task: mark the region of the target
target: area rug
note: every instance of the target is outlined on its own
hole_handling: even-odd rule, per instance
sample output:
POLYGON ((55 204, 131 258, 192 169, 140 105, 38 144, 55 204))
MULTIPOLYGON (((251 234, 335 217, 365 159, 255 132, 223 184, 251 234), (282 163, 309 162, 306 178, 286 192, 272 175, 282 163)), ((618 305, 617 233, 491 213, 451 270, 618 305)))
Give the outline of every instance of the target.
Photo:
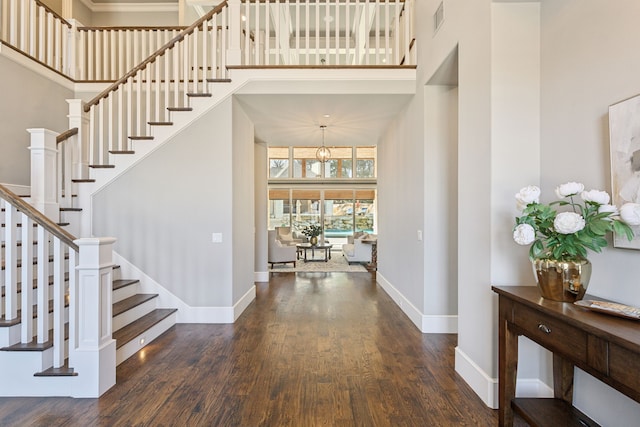
POLYGON ((301 259, 296 262, 296 267, 294 268, 292 264, 278 264, 269 269, 270 272, 367 272, 366 268, 361 264, 356 263, 349 265, 345 258, 341 253, 337 252, 338 253, 332 253, 332 258, 326 262, 322 261, 305 262, 301 259))

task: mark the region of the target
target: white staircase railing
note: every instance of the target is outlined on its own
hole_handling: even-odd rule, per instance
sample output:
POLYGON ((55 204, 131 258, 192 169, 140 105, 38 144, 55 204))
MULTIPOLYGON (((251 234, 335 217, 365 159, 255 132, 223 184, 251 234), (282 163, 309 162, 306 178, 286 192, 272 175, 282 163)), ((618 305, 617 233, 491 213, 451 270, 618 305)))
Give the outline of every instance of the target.
POLYGON ((348 0, 340 2, 277 0, 245 1, 241 5, 242 32, 251 36, 243 38, 243 65, 288 65, 325 66, 329 65, 350 66, 415 65, 412 53, 413 30, 412 25, 413 0, 348 0))
POLYGON ((74 37, 70 37, 74 30, 72 25, 38 0, 3 0, 0 9, 0 39, 49 67, 61 73, 69 75, 71 71, 69 67, 69 52, 75 50, 74 37))
POLYGON ((4 186, 0 185, 0 203, 4 210, 4 225, 1 229, 0 234, 4 249, 3 265, 4 269, 3 282, 5 297, 0 313, 7 322, 17 318, 19 309, 20 344, 28 344, 35 340, 39 345, 50 341, 50 329, 53 337, 53 367, 58 368, 64 365, 67 352, 65 342, 65 309, 68 299, 68 289, 74 289, 76 282, 75 268, 77 264, 78 247, 72 236, 4 186), (50 306, 50 280, 54 286, 50 306), (33 264, 37 264, 35 276, 33 264), (65 277, 68 271, 68 287, 65 277), (53 315, 50 323, 50 310, 53 315), (34 313, 37 319, 34 326, 34 313))
POLYGON ((82 81, 115 81, 155 52, 160 49, 187 27, 160 27, 156 28, 146 27, 77 27, 78 35, 76 65, 77 69, 75 79, 82 81))
MULTIPOLYGON (((226 48, 231 48, 232 53, 228 55, 229 66, 376 66, 415 65, 413 18, 414 0, 345 0, 341 2, 305 0, 228 0, 219 6, 229 6, 225 26, 218 22, 218 31, 227 34, 229 41, 217 55, 227 56, 226 48)), ((79 81, 114 81, 168 43, 185 27, 82 27, 72 20, 65 20, 38 0, 3 0, 0 9, 0 39, 51 68, 79 81)), ((164 78, 162 71, 158 78, 164 78)))
POLYGON ((86 104, 83 111, 89 115, 88 129, 81 132, 82 142, 88 144, 88 166, 108 165, 109 154, 132 151, 131 141, 152 139, 151 127, 170 124, 170 111, 188 109, 189 97, 200 96, 208 93, 208 83, 226 78, 226 54, 228 37, 228 5, 224 2, 181 33, 86 104))

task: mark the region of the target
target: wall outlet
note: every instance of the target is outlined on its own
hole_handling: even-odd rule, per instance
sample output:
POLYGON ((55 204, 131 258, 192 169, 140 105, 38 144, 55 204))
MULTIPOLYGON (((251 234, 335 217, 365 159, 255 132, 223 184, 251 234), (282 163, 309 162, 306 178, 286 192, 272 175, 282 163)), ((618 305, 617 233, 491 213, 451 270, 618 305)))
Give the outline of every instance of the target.
POLYGON ((423 234, 422 230, 417 230, 417 239, 418 241, 422 241, 423 239, 423 234))
POLYGON ((212 233, 212 242, 215 243, 222 243, 223 241, 222 233, 212 233))

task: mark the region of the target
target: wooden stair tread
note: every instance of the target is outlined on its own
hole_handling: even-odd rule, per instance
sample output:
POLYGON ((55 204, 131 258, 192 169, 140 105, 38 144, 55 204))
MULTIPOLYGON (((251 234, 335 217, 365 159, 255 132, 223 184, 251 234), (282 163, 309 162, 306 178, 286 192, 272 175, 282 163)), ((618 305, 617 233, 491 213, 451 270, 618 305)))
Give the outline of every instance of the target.
POLYGON ((109 153, 112 154, 135 154, 135 151, 131 150, 110 150, 109 153))
POLYGON ((167 107, 167 110, 171 112, 186 112, 193 111, 193 108, 191 107, 167 107))
POLYGON ((64 207, 62 207, 58 209, 62 212, 80 212, 84 209, 80 208, 64 207))
POLYGON ((115 168, 115 165, 111 165, 107 164, 103 165, 95 164, 93 165, 89 165, 90 168, 99 169, 104 169, 115 168))
POLYGON ((94 183, 95 181, 95 179, 72 179, 71 181, 74 183, 94 183))
POLYGON ((137 294, 130 297, 124 299, 113 304, 112 313, 114 317, 127 311, 152 299, 157 297, 159 294, 137 294))
POLYGON ((114 291, 134 284, 139 283, 139 280, 135 279, 119 279, 113 281, 113 289, 114 291))
POLYGON ((172 126, 173 124, 173 122, 169 122, 152 121, 148 122, 148 125, 155 126, 172 126))
POLYGON ((210 83, 229 83, 233 80, 230 79, 220 78, 207 78, 206 81, 210 83))
POLYGON ((133 140, 152 140, 155 138, 152 136, 128 136, 128 139, 133 140))
POLYGON ((210 97, 213 95, 210 93, 187 93, 187 97, 210 97))
MULTIPOLYGON (((49 330, 48 339, 45 343, 38 343, 35 337, 31 342, 27 343, 18 343, 11 346, 1 348, 0 350, 5 351, 44 351, 53 346, 53 330, 49 330)), ((64 328, 64 332, 65 340, 68 340, 69 334, 69 327, 68 323, 65 323, 64 328)))
POLYGON ((160 322, 178 310, 176 309, 156 309, 151 312, 113 333, 112 338, 116 340, 116 349, 121 347, 156 324, 160 322))
POLYGON ((49 377, 56 376, 54 377, 67 376, 76 376, 79 374, 73 370, 75 369, 68 366, 68 358, 65 362, 64 366, 57 368, 52 367, 41 372, 35 373, 34 376, 39 377, 49 377))

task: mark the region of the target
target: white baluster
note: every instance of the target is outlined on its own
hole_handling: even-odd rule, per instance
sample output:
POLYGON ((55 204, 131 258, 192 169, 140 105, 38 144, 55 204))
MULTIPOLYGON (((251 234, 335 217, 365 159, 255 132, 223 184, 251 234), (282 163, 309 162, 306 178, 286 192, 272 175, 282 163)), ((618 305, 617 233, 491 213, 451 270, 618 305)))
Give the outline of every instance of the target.
MULTIPOLYGON (((192 41, 192 70, 193 88, 193 92, 198 93, 200 90, 199 86, 198 65, 198 43, 199 29, 196 27, 189 39, 192 41)), ((204 87, 202 91, 204 92, 204 87)))
POLYGON ((45 54, 46 42, 45 44, 46 36, 46 27, 45 25, 46 13, 43 8, 39 8, 38 23, 38 52, 37 59, 42 62, 45 62, 45 54))
POLYGON ((399 66, 400 62, 400 24, 399 20, 400 16, 400 3, 395 1, 394 12, 394 17, 395 21, 394 30, 394 64, 399 66))
POLYGON ((95 51, 95 31, 89 30, 87 33, 87 42, 88 46, 87 57, 87 71, 86 80, 95 80, 96 76, 94 70, 94 63, 96 54, 95 51))
POLYGON ((351 28, 350 11, 351 7, 350 0, 346 0, 345 9, 345 30, 346 28, 345 35, 345 52, 346 56, 345 61, 345 65, 349 65, 351 62, 351 28))
POLYGON ((47 34, 46 43, 47 41, 46 50, 46 59, 45 63, 49 65, 53 64, 53 55, 54 49, 53 44, 55 40, 54 33, 54 29, 53 14, 46 12, 47 19, 46 20, 47 34))
POLYGON ((54 281, 53 285, 53 367, 58 368, 64 366, 65 354, 65 348, 64 344, 65 338, 64 330, 65 318, 65 288, 64 284, 65 264, 65 256, 63 244, 58 237, 54 237, 53 242, 53 277, 54 281))
POLYGON ((389 0, 385 0, 385 59, 387 64, 390 64, 390 57, 389 53, 390 49, 390 7, 389 0))
POLYGON ((21 296, 21 343, 30 343, 33 338, 33 292, 32 288, 33 280, 33 269, 31 264, 33 259, 33 225, 32 220, 25 214, 21 215, 22 228, 21 232, 22 252, 21 258, 23 263, 21 270, 21 281, 22 285, 21 296))
POLYGON ((100 165, 104 164, 103 157, 105 141, 106 137, 104 111, 105 113, 105 98, 101 98, 97 106, 97 118, 98 132, 96 140, 96 148, 95 157, 91 157, 92 164, 100 165))
POLYGON ((275 0, 274 8, 270 8, 271 11, 275 10, 276 16, 274 16, 275 28, 275 38, 274 42, 275 50, 275 65, 280 65, 280 29, 281 9, 280 0, 275 0))
POLYGON ((330 12, 329 3, 324 4, 325 14, 324 18, 325 24, 325 52, 324 54, 325 64, 328 65, 330 64, 330 12))
POLYGON ((117 30, 111 30, 106 33, 109 34, 110 44, 110 48, 108 57, 110 58, 110 67, 109 74, 107 80, 116 80, 121 76, 117 73, 118 59, 118 54, 119 46, 117 42, 117 30))
POLYGON ((37 343, 45 343, 49 338, 49 260, 49 233, 43 227, 39 226, 37 228, 37 318, 37 343))
POLYGON ((211 23, 211 56, 212 78, 219 78, 218 71, 219 58, 218 53, 218 15, 213 15, 211 23))
POLYGON ((380 31, 380 15, 381 9, 379 0, 376 0, 375 9, 375 64, 380 65, 380 39, 379 35, 380 31))
POLYGON ((222 11, 222 24, 221 43, 220 52, 221 50, 220 62, 221 78, 225 78, 226 76, 227 62, 227 58, 224 54, 228 47, 227 45, 228 29, 227 31, 228 22, 228 18, 227 9, 222 11))
POLYGON ((320 30, 320 3, 316 1, 315 6, 315 30, 316 28, 315 35, 315 63, 316 65, 320 64, 320 35, 319 28, 320 30))
MULTIPOLYGON (((300 48, 300 2, 296 0, 295 9, 295 52, 294 54, 297 59, 296 63, 291 65, 300 65, 301 63, 300 59, 302 55, 300 48)), ((289 10, 288 4, 286 9, 289 10)))
MULTIPOLYGON (((17 225, 18 211, 7 201, 5 207, 5 256, 4 260, 5 266, 5 319, 10 320, 17 318, 17 311, 19 303, 17 295, 17 225)), ((24 268, 28 268, 27 260, 23 260, 24 268)))
POLYGON ((95 76, 96 80, 100 80, 105 79, 104 70, 103 58, 105 54, 106 48, 106 38, 103 30, 95 30, 96 44, 96 64, 95 66, 96 70, 96 74, 95 76))
MULTIPOLYGON (((151 127, 148 123, 152 121, 151 116, 151 81, 152 77, 149 63, 142 71, 142 75, 145 81, 145 93, 145 123, 146 135, 151 135, 151 127)), ((138 105, 138 109, 142 107, 142 105, 138 105)))
POLYGON ((262 30, 260 26, 260 11, 259 13, 260 2, 254 2, 255 27, 255 41, 256 45, 255 60, 255 65, 264 65, 264 63, 260 60, 260 56, 263 55, 262 43, 262 37, 261 39, 262 30))
POLYGON ((22 0, 19 4, 19 21, 18 21, 19 35, 18 44, 16 45, 21 51, 26 51, 27 41, 27 36, 26 36, 28 28, 28 18, 27 14, 28 8, 28 0, 22 0))
POLYGON ((114 92, 112 92, 106 97, 107 107, 107 112, 105 136, 105 142, 103 145, 102 156, 101 160, 101 165, 108 163, 107 159, 109 158, 108 153, 109 150, 113 150, 113 144, 116 139, 114 130, 115 126, 113 102, 114 102, 114 92))
POLYGON ((117 144, 114 140, 114 150, 118 151, 124 149, 124 121, 125 119, 123 114, 124 108, 124 103, 123 99, 125 90, 125 83, 118 88, 117 93, 117 117, 114 119, 117 123, 117 144))
POLYGON ((126 84, 127 91, 126 108, 126 116, 127 124, 125 132, 125 140, 127 144, 127 150, 132 150, 132 144, 127 137, 134 136, 133 129, 133 104, 134 94, 133 77, 128 77, 126 84))
POLYGON ((29 23, 28 27, 29 39, 29 47, 28 54, 34 57, 36 56, 36 39, 37 28, 36 24, 37 14, 37 5, 35 1, 31 1, 29 4, 29 23))

